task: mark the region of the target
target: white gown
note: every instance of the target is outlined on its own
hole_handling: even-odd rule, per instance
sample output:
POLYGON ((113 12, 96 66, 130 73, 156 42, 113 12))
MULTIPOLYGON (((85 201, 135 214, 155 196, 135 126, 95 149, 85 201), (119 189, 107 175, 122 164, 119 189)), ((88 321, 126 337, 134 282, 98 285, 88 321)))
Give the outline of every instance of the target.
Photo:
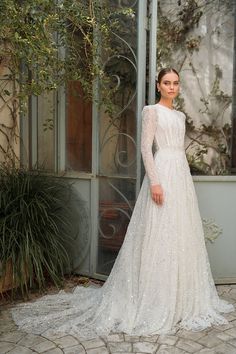
POLYGON ((111 273, 106 282, 101 288, 90 288, 76 287, 73 293, 60 292, 56 295, 47 295, 32 303, 22 304, 12 309, 13 319, 22 329, 32 333, 42 333, 48 329, 69 334, 76 334, 83 338, 90 338, 115 332, 124 332, 131 335, 173 334, 179 328, 195 331, 199 331, 211 326, 229 323, 221 314, 234 311, 233 305, 218 297, 210 267, 196 195, 184 148, 185 124, 185 115, 181 112, 157 104, 144 107, 142 118, 142 129, 141 150, 146 171, 142 186, 127 231, 126 236, 111 273), (161 207, 151 199, 150 184, 161 184, 164 191, 164 203, 161 207), (158 149, 153 156, 152 151, 153 140, 158 149))

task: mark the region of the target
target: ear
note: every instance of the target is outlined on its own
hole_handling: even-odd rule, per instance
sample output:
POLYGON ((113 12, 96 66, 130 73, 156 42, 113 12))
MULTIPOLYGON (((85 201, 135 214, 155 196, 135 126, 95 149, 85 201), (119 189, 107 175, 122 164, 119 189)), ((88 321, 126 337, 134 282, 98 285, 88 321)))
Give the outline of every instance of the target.
POLYGON ((157 87, 158 93, 160 90, 160 86, 158 82, 157 83, 157 87))

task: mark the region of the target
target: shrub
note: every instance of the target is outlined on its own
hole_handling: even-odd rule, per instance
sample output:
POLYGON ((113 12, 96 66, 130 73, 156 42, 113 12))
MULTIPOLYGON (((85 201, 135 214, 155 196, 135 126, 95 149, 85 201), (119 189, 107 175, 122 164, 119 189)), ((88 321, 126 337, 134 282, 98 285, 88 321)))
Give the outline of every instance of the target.
POLYGON ((69 259, 65 246, 66 241, 63 232, 68 222, 66 215, 67 206, 65 202, 65 195, 69 196, 70 190, 70 185, 64 180, 55 177, 42 175, 39 171, 28 171, 24 169, 10 168, 1 165, 0 170, 0 261, 2 264, 2 274, 10 261, 12 268, 12 283, 19 284, 22 294, 28 293, 28 287, 36 286, 41 290, 45 285, 45 277, 48 277, 59 287, 63 274, 63 269, 68 265, 69 259))

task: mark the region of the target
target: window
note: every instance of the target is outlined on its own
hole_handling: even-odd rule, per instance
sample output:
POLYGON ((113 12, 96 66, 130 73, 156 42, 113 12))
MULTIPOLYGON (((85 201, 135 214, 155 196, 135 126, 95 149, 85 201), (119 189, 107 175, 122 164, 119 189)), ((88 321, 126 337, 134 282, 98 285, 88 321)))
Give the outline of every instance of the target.
POLYGON ((72 81, 68 84, 67 91, 66 116, 66 170, 70 170, 87 172, 91 172, 92 162, 92 106, 91 102, 86 101, 83 94, 80 83, 77 81, 72 81))

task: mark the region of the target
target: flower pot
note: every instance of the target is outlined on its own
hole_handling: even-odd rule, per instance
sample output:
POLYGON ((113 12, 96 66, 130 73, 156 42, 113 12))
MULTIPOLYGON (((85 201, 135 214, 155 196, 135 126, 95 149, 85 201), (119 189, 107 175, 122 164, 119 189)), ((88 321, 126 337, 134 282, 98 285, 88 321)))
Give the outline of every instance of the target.
POLYGON ((1 264, 0 265, 0 270, 2 270, 2 273, 0 277, 0 293, 2 293, 17 287, 16 281, 13 281, 13 270, 12 263, 13 262, 9 261, 8 262, 5 270, 3 274, 3 272, 1 264))

